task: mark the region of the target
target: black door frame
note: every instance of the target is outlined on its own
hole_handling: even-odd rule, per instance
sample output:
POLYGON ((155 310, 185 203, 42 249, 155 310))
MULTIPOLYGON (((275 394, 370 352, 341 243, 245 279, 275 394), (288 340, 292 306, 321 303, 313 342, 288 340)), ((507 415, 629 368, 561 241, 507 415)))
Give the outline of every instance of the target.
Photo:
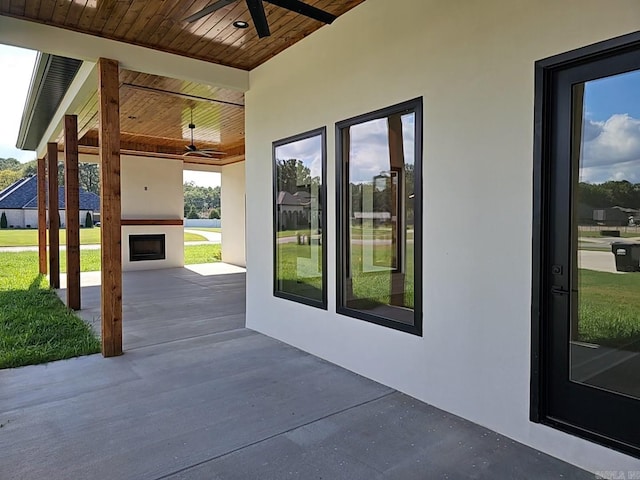
MULTIPOLYGON (((532 282, 531 367, 530 400, 530 421, 541 423, 632 455, 640 458, 640 445, 631 445, 555 418, 549 414, 550 392, 550 377, 547 373, 550 368, 551 347, 550 340, 552 326, 550 320, 552 304, 552 286, 561 287, 565 293, 568 286, 567 279, 571 272, 559 272, 552 265, 552 232, 549 227, 551 207, 554 203, 553 193, 550 187, 554 166, 552 161, 554 136, 553 131, 556 121, 554 109, 556 98, 553 86, 561 73, 588 63, 602 61, 606 63, 615 57, 640 49, 640 31, 535 62, 534 149, 533 192, 532 282), (565 278, 557 281, 559 273, 565 278)), ((569 235, 563 248, 569 248, 571 239, 569 235)))

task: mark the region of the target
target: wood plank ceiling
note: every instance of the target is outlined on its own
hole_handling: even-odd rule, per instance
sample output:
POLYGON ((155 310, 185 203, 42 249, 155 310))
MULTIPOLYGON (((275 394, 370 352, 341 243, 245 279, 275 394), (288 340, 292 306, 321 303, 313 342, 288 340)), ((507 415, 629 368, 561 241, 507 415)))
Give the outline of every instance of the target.
MULTIPOLYGON (((24 19, 160 50, 219 64, 250 70, 261 64, 321 27, 322 23, 266 2, 264 4, 271 33, 270 37, 259 39, 254 28, 238 29, 232 25, 237 19, 252 23, 245 1, 239 0, 193 23, 188 23, 183 19, 214 2, 214 0, 4 0, 0 2, 0 14, 24 19)), ((356 6, 365 0, 305 0, 305 3, 339 16, 356 6)))
MULTIPOLYGON (((239 0, 193 23, 184 20, 216 0, 0 0, 0 15, 15 17, 173 53, 184 56, 247 70, 251 70, 321 27, 322 23, 291 11, 263 2, 272 36, 259 39, 245 1, 239 0), (237 20, 249 22, 250 28, 238 29, 232 25, 237 20)), ((183 81, 123 70, 120 75, 121 153, 161 154, 171 158, 181 158, 190 142, 189 124, 193 113, 194 143, 199 149, 209 148, 225 153, 212 160, 195 156, 184 157, 185 162, 222 165, 244 160, 244 97, 242 93, 183 81)), ((98 142, 98 90, 78 112, 80 152, 96 153, 98 142)), ((308 4, 339 16, 365 0, 303 0, 308 4)), ((62 145, 62 135, 57 141, 62 145)))
MULTIPOLYGON (((185 162, 222 165, 242 161, 244 152, 244 103, 243 93, 186 81, 122 70, 120 74, 120 112, 121 150, 164 154, 168 156, 178 156, 185 153, 185 147, 191 143, 191 131, 187 126, 193 121, 196 127, 193 131, 194 143, 198 149, 213 149, 224 154, 214 154, 215 160, 193 156, 184 157, 185 162)), ((97 90, 86 101, 77 114, 81 147, 98 147, 98 98, 97 90)), ((62 145, 62 134, 57 142, 62 145)), ((92 152, 92 148, 84 148, 88 152, 92 152)))

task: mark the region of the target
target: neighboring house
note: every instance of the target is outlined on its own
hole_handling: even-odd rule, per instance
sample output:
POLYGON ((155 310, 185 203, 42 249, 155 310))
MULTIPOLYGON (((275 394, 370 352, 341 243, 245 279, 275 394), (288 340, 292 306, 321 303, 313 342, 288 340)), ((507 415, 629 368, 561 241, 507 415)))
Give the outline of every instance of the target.
MULTIPOLYGON (((37 174, 19 180, 0 192, 0 215, 4 212, 7 218, 8 228, 36 228, 38 224, 37 199, 37 174)), ((100 209, 99 195, 80 189, 80 224, 84 225, 86 214, 90 212, 92 219, 100 209)), ((60 186, 58 190, 59 211, 61 226, 65 226, 65 196, 64 187, 60 186)))
POLYGON ((308 225, 308 213, 310 202, 307 194, 304 192, 296 192, 294 195, 286 191, 279 191, 277 199, 277 206, 279 213, 280 223, 279 228, 283 230, 299 228, 308 225), (307 197, 302 196, 307 195, 307 197))
POLYGON ((597 224, 611 226, 625 226, 629 224, 629 218, 637 218, 640 213, 639 210, 617 206, 602 208, 593 210, 593 221, 597 224))

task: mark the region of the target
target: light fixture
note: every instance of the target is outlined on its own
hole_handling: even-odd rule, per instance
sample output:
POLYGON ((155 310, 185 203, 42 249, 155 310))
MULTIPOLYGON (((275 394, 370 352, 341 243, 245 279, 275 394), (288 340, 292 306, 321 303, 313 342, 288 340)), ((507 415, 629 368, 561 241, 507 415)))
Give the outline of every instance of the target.
POLYGON ((248 22, 239 20, 234 22, 233 21, 233 26, 240 29, 245 29, 249 27, 249 26, 248 22))

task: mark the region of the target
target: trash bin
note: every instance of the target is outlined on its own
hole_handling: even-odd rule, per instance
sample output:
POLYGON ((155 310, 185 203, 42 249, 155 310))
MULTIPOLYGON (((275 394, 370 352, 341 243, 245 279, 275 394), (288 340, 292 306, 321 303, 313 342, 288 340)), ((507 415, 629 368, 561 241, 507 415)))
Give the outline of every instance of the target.
POLYGON ((620 242, 613 242, 611 245, 613 254, 614 254, 617 271, 630 272, 640 271, 640 243, 620 242))

